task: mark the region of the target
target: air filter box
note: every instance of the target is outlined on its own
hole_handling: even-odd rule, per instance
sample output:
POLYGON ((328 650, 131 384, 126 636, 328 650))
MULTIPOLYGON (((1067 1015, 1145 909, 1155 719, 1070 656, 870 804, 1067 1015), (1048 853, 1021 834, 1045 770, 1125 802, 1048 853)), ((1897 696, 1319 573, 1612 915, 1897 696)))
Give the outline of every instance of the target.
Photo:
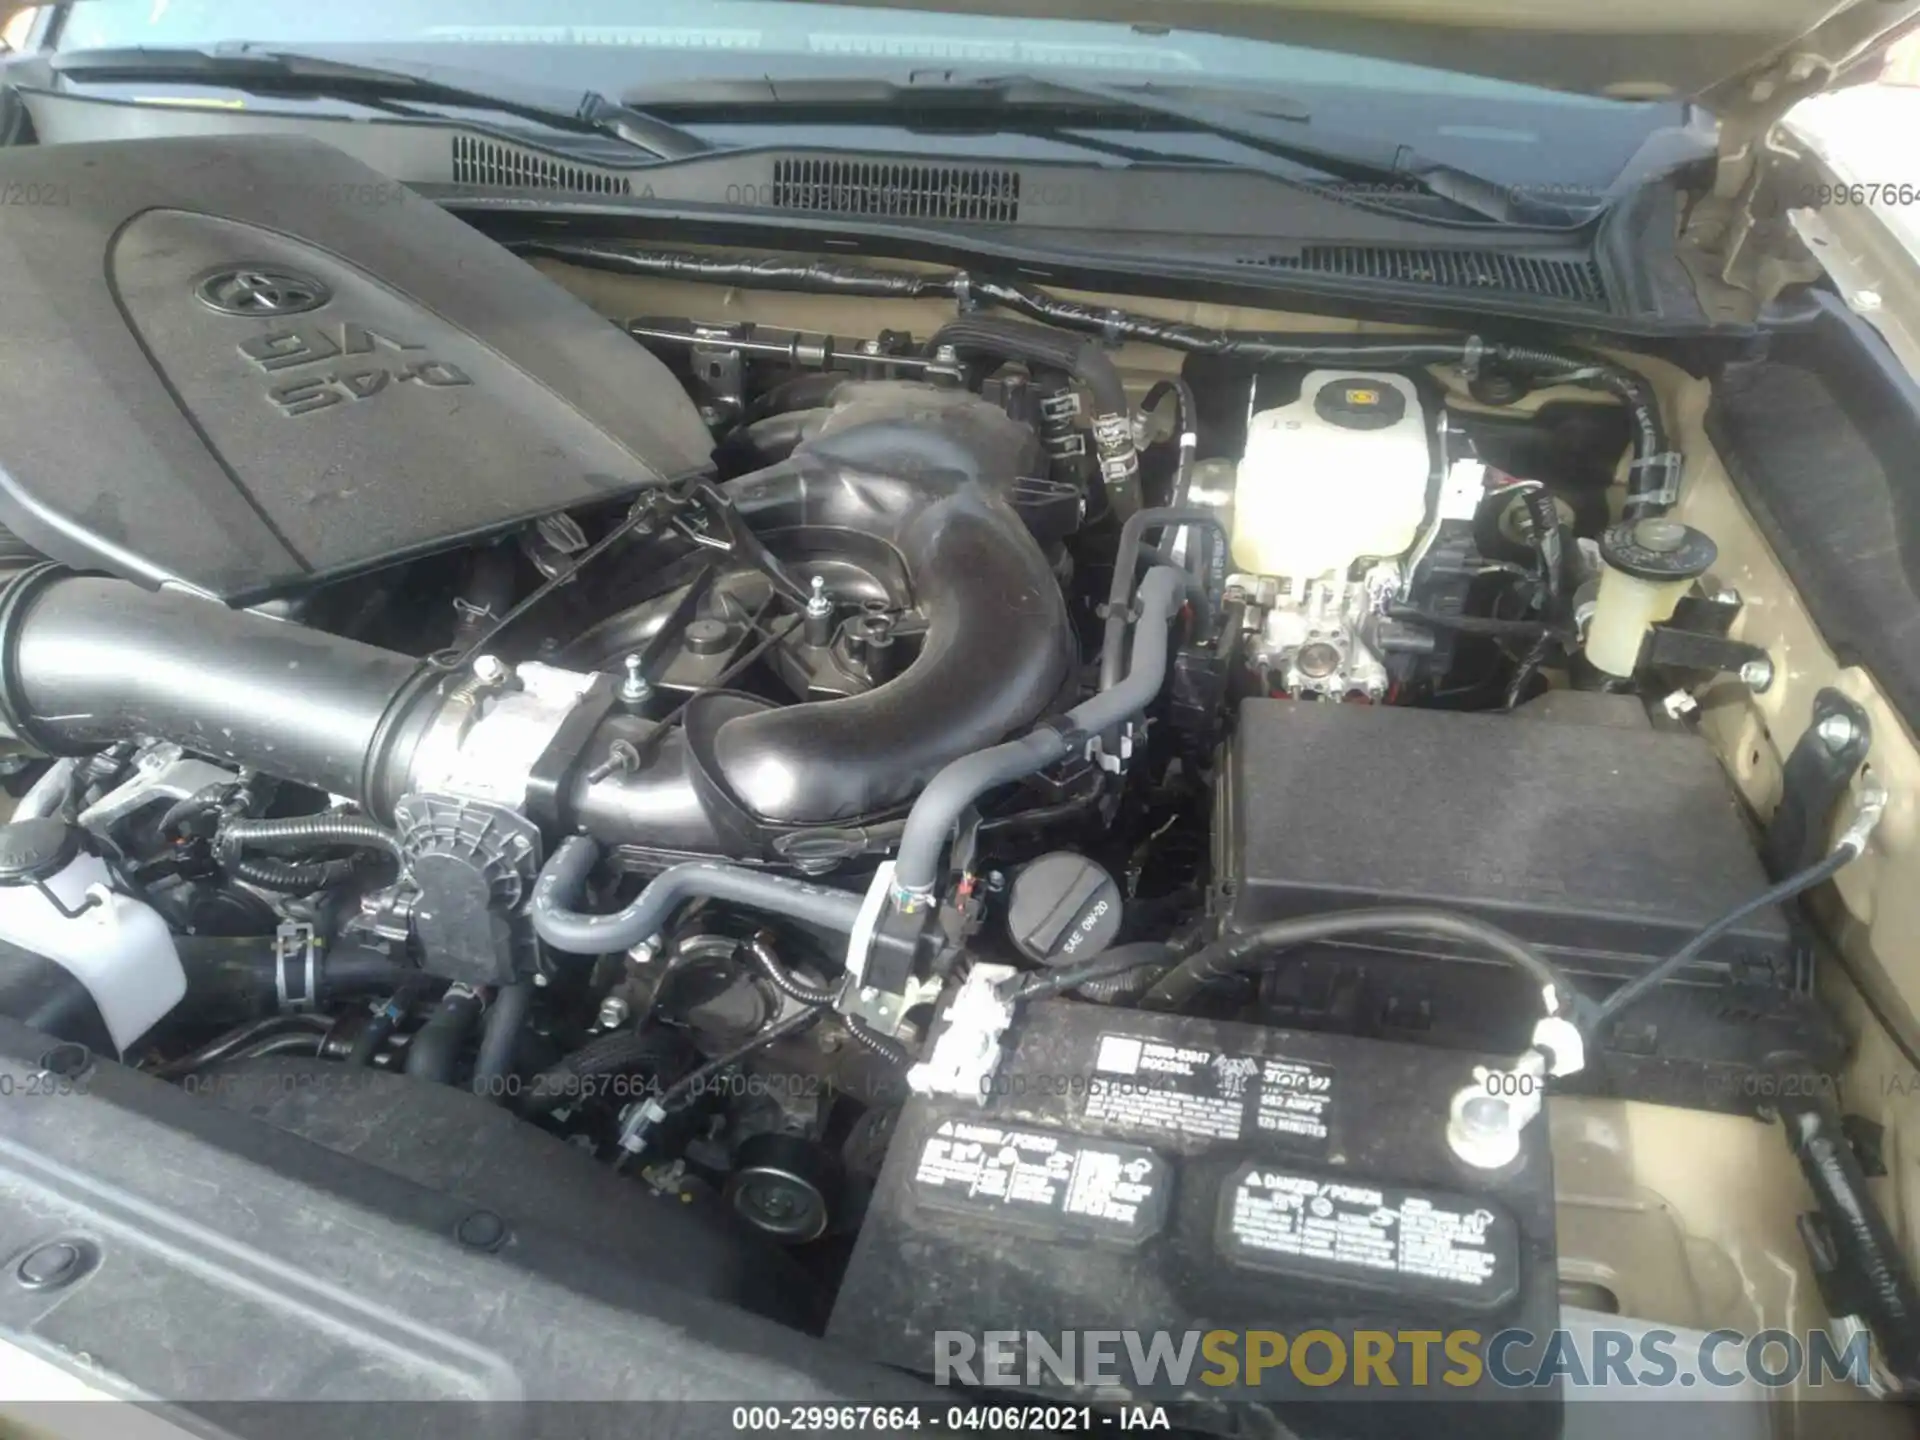
MULTIPOLYGON (((1636 700, 1594 694, 1573 720, 1257 699, 1243 703, 1223 768, 1215 815, 1216 911, 1225 930, 1244 931, 1293 916, 1380 905, 1434 906, 1474 913, 1538 945, 1595 999, 1642 973, 1770 883, 1734 791, 1709 743, 1696 734, 1652 729, 1636 700)), ((1610 1052, 1577 1083, 1636 1098, 1716 1109, 1750 1109, 1747 1067, 1772 1050, 1837 1058, 1837 1038, 1809 997, 1811 962, 1780 909, 1766 909, 1734 928, 1673 982, 1624 1015, 1609 1033, 1610 1052)), ((1257 997, 1275 1022, 1508 1052, 1526 1045, 1540 1008, 1536 986, 1473 946, 1369 938, 1368 942, 1301 949, 1263 972, 1257 997)))

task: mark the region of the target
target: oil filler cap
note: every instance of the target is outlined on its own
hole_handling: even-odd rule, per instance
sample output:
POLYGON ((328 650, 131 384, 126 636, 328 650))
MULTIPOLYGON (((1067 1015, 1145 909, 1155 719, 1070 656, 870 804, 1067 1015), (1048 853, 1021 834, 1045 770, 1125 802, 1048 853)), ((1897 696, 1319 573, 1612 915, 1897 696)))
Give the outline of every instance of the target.
POLYGON ((1107 871, 1082 855, 1064 851, 1049 853, 1029 863, 1016 874, 1009 897, 1008 926, 1012 942, 1028 958, 1046 964, 1062 964, 1097 954, 1111 946, 1123 919, 1119 887, 1107 871))

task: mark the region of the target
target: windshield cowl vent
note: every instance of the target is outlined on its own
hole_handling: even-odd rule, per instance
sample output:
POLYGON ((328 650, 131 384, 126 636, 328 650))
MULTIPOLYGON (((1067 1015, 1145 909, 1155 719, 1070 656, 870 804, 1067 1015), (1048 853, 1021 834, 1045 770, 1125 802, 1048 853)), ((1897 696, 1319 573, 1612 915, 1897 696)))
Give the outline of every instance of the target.
POLYGON ((1238 264, 1335 276, 1540 297, 1593 306, 1606 304, 1606 290, 1598 266, 1586 258, 1533 256, 1486 249, 1442 249, 1336 245, 1307 245, 1297 253, 1239 257, 1238 264))
POLYGON ((627 176, 608 170, 564 161, 530 150, 458 133, 452 137, 452 170, 454 183, 494 187, 551 189, 602 195, 625 195, 633 193, 627 176))
POLYGON ((1015 223, 1019 212, 1019 174, 1011 168, 935 165, 810 157, 780 160, 774 166, 772 205, 779 209, 879 217, 1001 224, 1015 223))

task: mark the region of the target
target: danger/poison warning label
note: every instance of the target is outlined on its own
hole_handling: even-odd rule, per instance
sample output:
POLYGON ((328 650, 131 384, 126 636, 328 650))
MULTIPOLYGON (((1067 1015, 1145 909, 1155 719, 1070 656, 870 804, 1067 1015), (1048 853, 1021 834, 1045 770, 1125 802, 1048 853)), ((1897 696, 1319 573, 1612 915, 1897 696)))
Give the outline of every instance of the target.
POLYGON ((1242 1267, 1332 1283, 1450 1298, 1476 1308, 1500 1304, 1512 1296, 1519 1276, 1517 1227, 1512 1217, 1490 1200, 1309 1174, 1268 1162, 1253 1162, 1236 1169, 1223 1192, 1215 1241, 1224 1257, 1242 1267))
POLYGON ((948 1118, 923 1143, 911 1181, 917 1202, 955 1213, 993 1217, 996 1222, 1048 1235, 1069 1235, 1134 1244, 1160 1231, 1169 1203, 1170 1178, 1166 1160, 1145 1147, 1039 1129, 948 1118))

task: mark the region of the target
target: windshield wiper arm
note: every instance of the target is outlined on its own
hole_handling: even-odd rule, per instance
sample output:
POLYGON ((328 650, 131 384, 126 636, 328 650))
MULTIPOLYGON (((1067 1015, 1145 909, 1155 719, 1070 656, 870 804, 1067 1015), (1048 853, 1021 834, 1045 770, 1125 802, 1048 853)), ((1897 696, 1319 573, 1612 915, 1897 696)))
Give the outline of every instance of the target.
POLYGON ((263 95, 374 101, 395 100, 490 111, 535 121, 550 127, 612 137, 662 160, 709 153, 714 147, 693 133, 593 91, 575 92, 479 79, 444 80, 430 73, 355 64, 280 49, 247 47, 228 50, 184 47, 133 47, 59 52, 46 58, 54 74, 79 81, 203 84, 263 95))
MULTIPOLYGON (((1498 225, 1554 229, 1580 229, 1599 216, 1604 207, 1577 209, 1549 201, 1520 198, 1509 185, 1429 156, 1408 145, 1308 128, 1309 111, 1295 100, 1215 87, 1153 82, 1122 84, 1021 73, 997 74, 938 70, 915 72, 904 83, 871 77, 669 83, 632 92, 626 99, 674 114, 707 114, 720 106, 735 119, 755 109, 829 114, 894 109, 912 113, 912 129, 939 129, 939 122, 1056 115, 1063 131, 1074 123, 1086 128, 1121 115, 1159 117, 1191 130, 1235 141, 1261 154, 1303 165, 1353 184, 1417 190, 1498 225)), ((1412 215, 1391 196, 1331 188, 1322 193, 1362 207, 1412 215)), ((1311 177, 1257 163, 1246 166, 1290 184, 1312 188, 1311 177)), ((1427 223, 1448 223, 1441 217, 1419 214, 1427 223)))

